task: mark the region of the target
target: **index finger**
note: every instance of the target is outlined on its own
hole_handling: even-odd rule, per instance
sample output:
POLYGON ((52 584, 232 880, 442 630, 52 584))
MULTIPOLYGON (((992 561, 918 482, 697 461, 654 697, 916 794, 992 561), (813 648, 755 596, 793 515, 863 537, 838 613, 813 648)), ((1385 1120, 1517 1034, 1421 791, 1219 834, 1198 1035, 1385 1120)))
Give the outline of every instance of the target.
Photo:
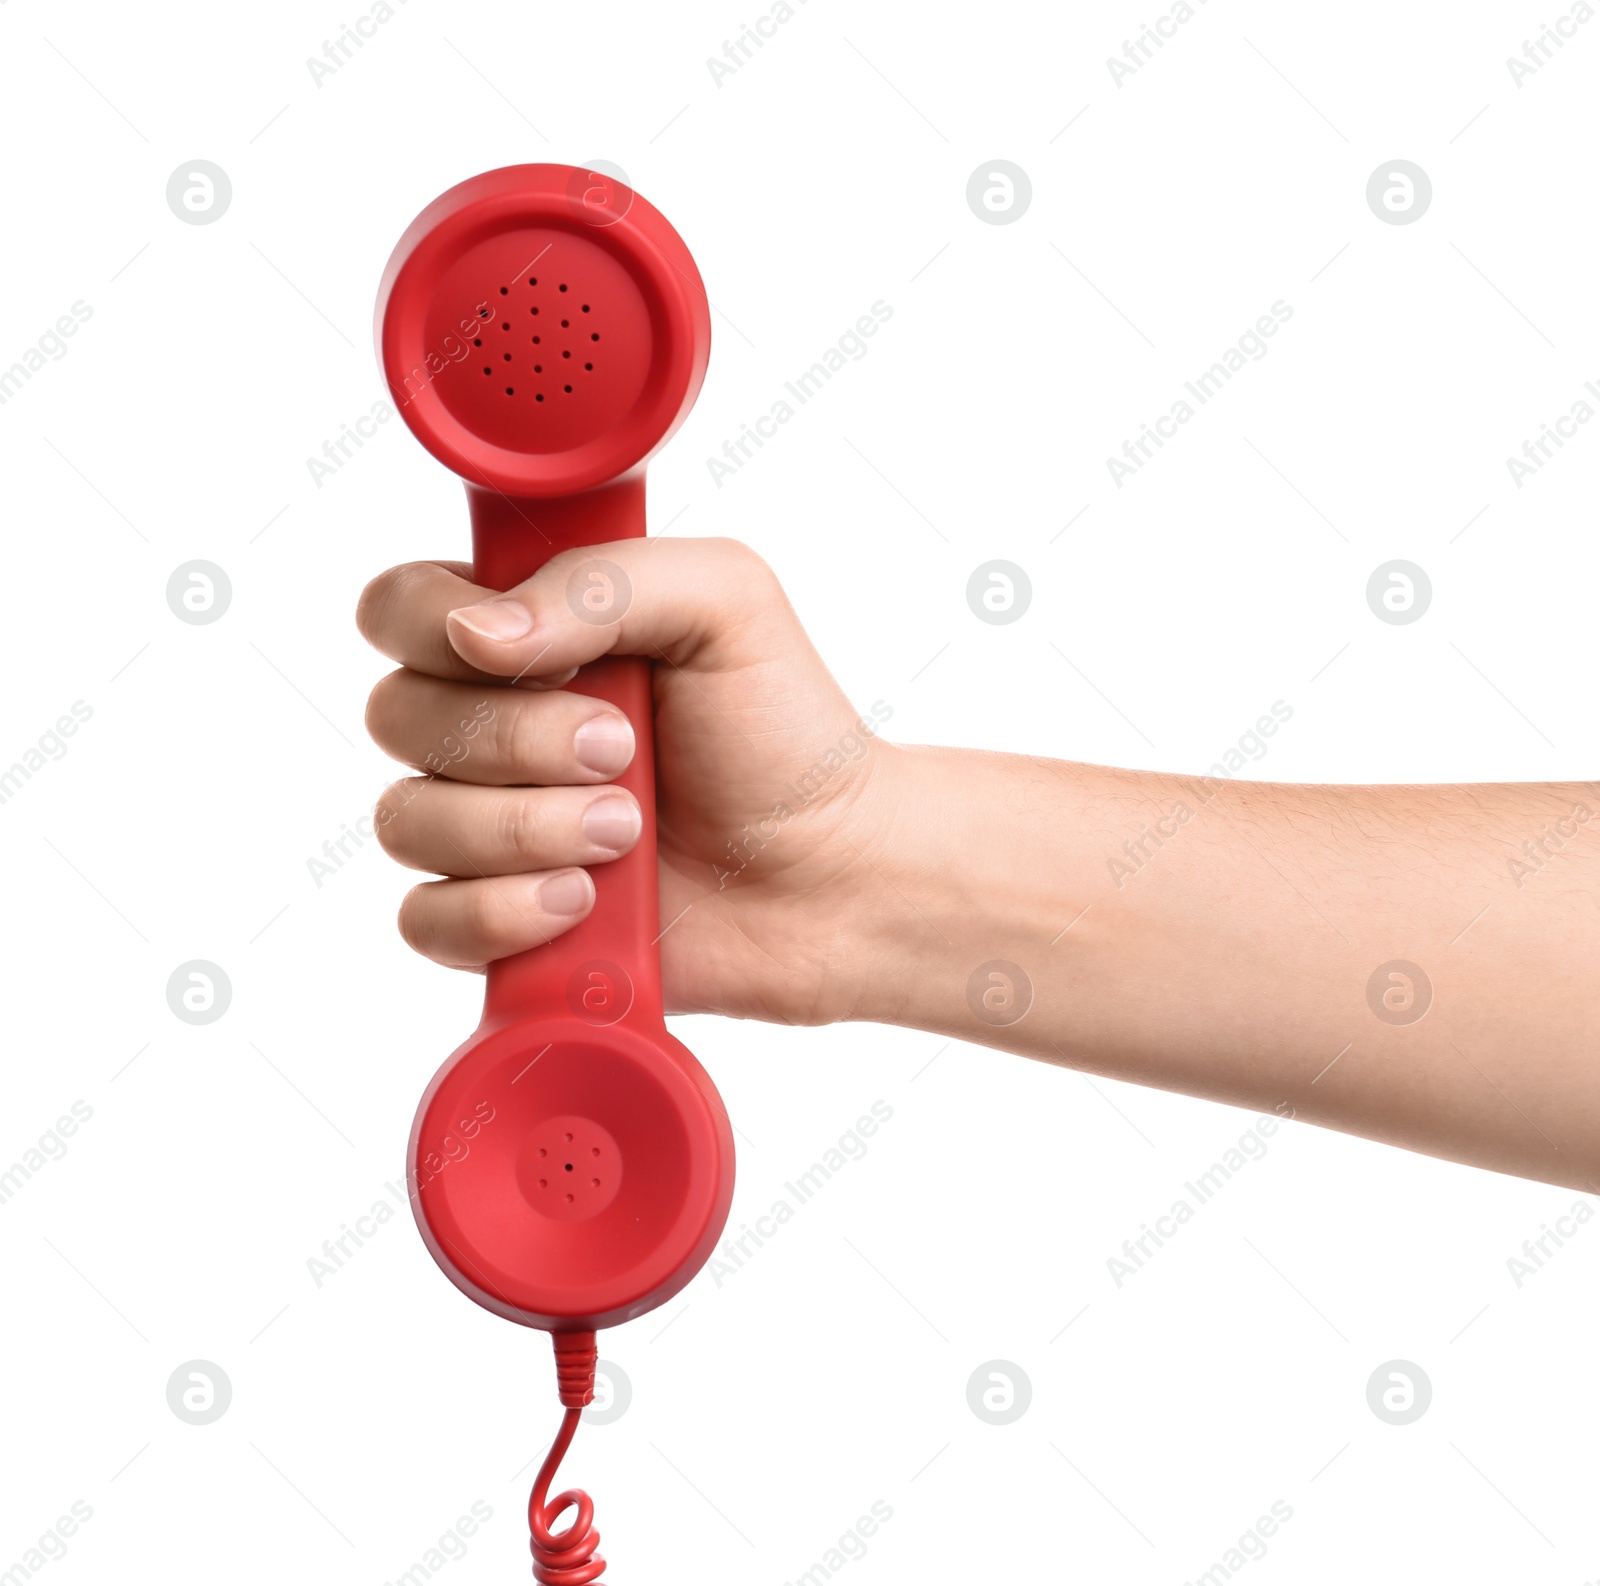
MULTIPOLYGON (((449 642, 446 619, 449 612, 493 596, 496 592, 472 582, 470 564, 450 561, 425 561, 396 565, 368 582, 357 604, 356 624, 363 637, 382 654, 412 670, 448 680, 505 684, 507 673, 483 671, 469 664, 449 642)), ((539 667, 539 655, 532 654, 523 669, 524 680, 545 679, 539 667)), ((555 665, 548 670, 559 673, 568 669, 555 665)))

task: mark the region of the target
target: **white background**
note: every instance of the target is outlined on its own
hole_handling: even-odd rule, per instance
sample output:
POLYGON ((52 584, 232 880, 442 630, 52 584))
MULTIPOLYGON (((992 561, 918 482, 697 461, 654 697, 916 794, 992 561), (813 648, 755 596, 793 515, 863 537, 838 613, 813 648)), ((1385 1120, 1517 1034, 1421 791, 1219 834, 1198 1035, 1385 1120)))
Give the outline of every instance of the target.
MULTIPOLYGON (((8 971, 0 1169, 21 1158, 76 1100, 94 1117, 1 1207, 0 1573, 79 1499, 94 1510, 46 1581, 394 1582, 477 1500, 493 1510, 446 1586, 526 1579, 525 1489, 555 1418, 547 1343, 467 1304, 396 1218, 318 1289, 306 1262, 398 1178, 415 1098, 476 1017, 479 984, 410 956, 391 926, 407 877, 369 842, 317 888, 306 862, 365 812, 393 769, 362 737, 365 694, 384 668, 351 627, 358 589, 389 562, 467 552, 461 488, 394 422, 318 488, 306 460, 380 398, 369 313, 387 251, 422 204, 476 170, 528 160, 616 161, 688 239, 718 313, 704 397, 650 476, 655 523, 744 538, 771 560, 851 697, 893 705, 889 736, 1201 772, 1279 698, 1295 712, 1252 775, 1311 782, 1591 777, 1596 424, 1518 490, 1504 462, 1597 379, 1592 148, 1600 21, 1518 87, 1507 68, 1540 14, 1486 3, 1292 7, 1214 0, 1118 88, 1105 63, 1155 11, 1105 4, 951 10, 811 0, 720 87, 705 64, 759 10, 700 5, 526 6, 411 0, 320 87, 306 68, 354 7, 0 3, 4 217, 0 369, 81 299, 93 317, 0 411, 8 569, 1 763, 20 758, 79 699, 94 715, 0 810, 8 971), (894 313, 869 350, 721 489, 705 462, 880 298, 894 313), (1279 299, 1294 317, 1212 404, 1122 489, 1105 462, 1279 299), (1010 627, 977 622, 963 597, 969 572, 996 557, 1028 570, 1034 605, 1010 627), (1393 557, 1423 565, 1435 592, 1423 621, 1390 627, 1365 605, 1367 575, 1393 557), (1427 170, 1435 196, 1417 224, 1381 224, 1364 199, 1373 168, 1400 157, 1427 170), (164 200, 169 174, 198 157, 229 173, 232 207, 212 226, 181 225, 164 200), (1014 225, 981 224, 964 198, 974 167, 1002 157, 1030 174, 1032 206, 1014 225), (227 570, 233 603, 214 625, 185 625, 166 606, 168 575, 196 557, 227 570), (168 1011, 167 977, 192 958, 223 966, 234 994, 224 1018, 195 1028, 168 1011), (229 1412, 197 1428, 168 1410, 168 1376, 198 1357, 232 1381, 229 1412)), ((977 1579, 1191 1581, 1278 1499, 1294 1510, 1248 1579, 1581 1582, 1600 1575, 1594 1496, 1596 1226, 1517 1289, 1505 1261, 1575 1196, 1294 1126, 1121 1289, 1105 1262, 1251 1124, 1249 1115, 873 1026, 809 1031, 683 1019, 741 1131, 737 1228, 881 1099, 894 1119, 751 1263, 601 1340, 634 1387, 622 1419, 582 1431, 566 1475, 592 1491, 617 1582, 795 1581, 878 1499, 893 1508, 848 1582, 977 1579), (1396 1357, 1423 1367, 1435 1396, 1422 1420, 1394 1428, 1367 1408, 1368 1376, 1396 1357), (968 1410, 968 1377, 995 1358, 1027 1373, 1028 1413, 997 1428, 968 1410)))

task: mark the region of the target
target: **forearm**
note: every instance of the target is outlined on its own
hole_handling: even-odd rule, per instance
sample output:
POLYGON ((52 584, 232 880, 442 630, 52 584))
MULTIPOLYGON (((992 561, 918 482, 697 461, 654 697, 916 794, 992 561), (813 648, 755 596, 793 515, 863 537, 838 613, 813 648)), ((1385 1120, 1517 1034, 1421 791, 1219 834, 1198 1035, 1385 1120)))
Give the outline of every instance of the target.
POLYGON ((1600 1180, 1600 800, 1587 785, 1530 784, 1453 787, 1312 787, 1193 779, 937 749, 889 750, 901 794, 885 852, 883 908, 873 911, 861 1016, 942 1032, 1081 1069, 1300 1118, 1432 1154, 1576 1187, 1600 1180))

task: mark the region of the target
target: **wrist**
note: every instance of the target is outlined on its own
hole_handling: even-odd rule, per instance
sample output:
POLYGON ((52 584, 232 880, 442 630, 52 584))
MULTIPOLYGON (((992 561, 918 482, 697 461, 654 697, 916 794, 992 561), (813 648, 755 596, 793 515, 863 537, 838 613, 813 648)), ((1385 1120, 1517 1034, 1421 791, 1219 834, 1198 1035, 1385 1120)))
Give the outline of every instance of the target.
POLYGON ((1093 769, 1071 763, 932 747, 886 745, 875 794, 889 809, 875 850, 863 855, 865 875, 853 924, 857 1001, 848 1016, 1012 1046, 1035 1000, 1064 1000, 1071 963, 1093 933, 1076 918, 1095 894, 1096 878, 1077 817, 1088 799, 1082 778, 1093 769))

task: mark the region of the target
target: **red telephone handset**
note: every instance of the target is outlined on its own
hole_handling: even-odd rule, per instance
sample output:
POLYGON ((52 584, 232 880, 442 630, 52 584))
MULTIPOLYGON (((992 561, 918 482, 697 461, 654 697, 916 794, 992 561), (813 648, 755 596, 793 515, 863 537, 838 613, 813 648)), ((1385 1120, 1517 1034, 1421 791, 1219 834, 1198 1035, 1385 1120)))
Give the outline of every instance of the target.
MULTIPOLYGON (((588 1496, 572 1490, 547 1503, 548 1485, 593 1392, 596 1329, 641 1315, 684 1288, 720 1239, 733 1194, 734 1150, 728 1115, 708 1074, 664 1026, 660 970, 650 661, 611 656, 583 668, 567 689, 614 703, 632 722, 637 752, 618 782, 637 798, 644 826, 632 852, 595 872, 596 906, 583 922, 552 942, 489 966, 483 1021, 433 1078, 416 1113, 407 1157, 412 1205, 424 1242, 460 1290, 498 1315, 554 1334, 565 1419, 529 1503, 538 1580, 583 1586, 602 1572, 588 1496), (569 1506, 579 1514, 559 1535, 549 1525, 569 1506)), ((665 218, 626 186, 603 174, 550 164, 493 170, 454 187, 428 206, 406 231, 385 269, 375 320, 380 360, 400 414, 428 450, 467 481, 476 582, 499 590, 514 587, 562 550, 645 535, 645 463, 686 417, 703 381, 710 345, 709 305, 692 255, 665 218)), ((604 622, 613 570, 600 563, 573 572, 575 597, 604 622)))

